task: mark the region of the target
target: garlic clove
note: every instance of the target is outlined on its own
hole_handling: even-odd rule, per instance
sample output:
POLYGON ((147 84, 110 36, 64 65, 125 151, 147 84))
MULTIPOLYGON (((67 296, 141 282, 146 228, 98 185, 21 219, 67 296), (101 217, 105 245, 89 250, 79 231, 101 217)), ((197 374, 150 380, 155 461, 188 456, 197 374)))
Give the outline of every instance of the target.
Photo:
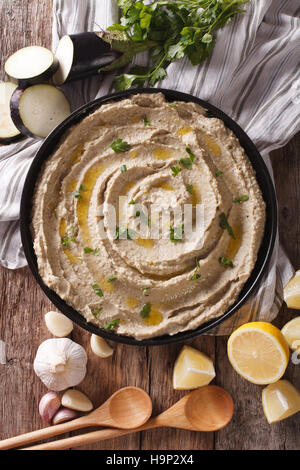
POLYGON ((64 422, 72 420, 78 417, 79 415, 80 414, 76 411, 71 409, 64 408, 59 409, 53 418, 52 423, 54 425, 60 424, 64 422))
POLYGON ((62 397, 62 405, 67 408, 74 410, 85 412, 91 411, 93 409, 93 405, 89 398, 81 392, 77 390, 71 389, 65 392, 62 397))
POLYGON ((34 370, 36 374, 48 388, 53 391, 61 391, 77 385, 82 382, 86 374, 87 355, 83 347, 68 338, 54 338, 44 341, 39 347, 34 362, 34 370))
POLYGON ((98 336, 94 334, 91 335, 90 343, 93 353, 99 357, 104 358, 111 357, 114 352, 114 351, 103 338, 98 336))
POLYGON ((53 417, 61 406, 61 399, 59 395, 57 393, 53 392, 47 392, 41 399, 39 405, 39 413, 42 419, 45 423, 50 424, 53 417))
POLYGON ((69 335, 72 331, 73 329, 73 324, 71 320, 64 315, 58 312, 52 311, 47 312, 44 317, 45 318, 45 322, 48 329, 54 336, 59 337, 65 337, 69 335))

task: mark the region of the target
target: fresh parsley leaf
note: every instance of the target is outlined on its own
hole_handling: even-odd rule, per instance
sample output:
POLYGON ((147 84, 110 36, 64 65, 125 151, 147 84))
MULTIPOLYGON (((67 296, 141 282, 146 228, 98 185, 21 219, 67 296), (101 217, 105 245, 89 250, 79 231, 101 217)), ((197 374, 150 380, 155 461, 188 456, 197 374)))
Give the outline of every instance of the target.
POLYGON ((131 205, 133 205, 137 203, 133 200, 132 200, 128 203, 131 205))
POLYGON ((140 313, 140 315, 143 317, 141 318, 145 318, 149 317, 150 312, 151 308, 151 307, 150 303, 148 303, 144 305, 140 313))
POLYGON ((96 295, 100 296, 98 297, 103 297, 103 293, 101 289, 98 284, 94 284, 92 287, 96 295))
POLYGON ((173 167, 175 166, 171 167, 172 175, 175 177, 183 170, 179 167, 177 166, 173 167))
POLYGON ((114 281, 117 280, 117 277, 113 276, 111 277, 110 277, 105 281, 109 282, 109 283, 114 281))
POLYGON ((193 161, 189 158, 183 158, 179 160, 179 162, 183 167, 187 169, 191 169, 193 161))
POLYGON ((110 44, 112 49, 120 51, 123 55, 101 70, 107 71, 119 69, 131 63, 135 55, 143 51, 150 50, 150 59, 148 69, 142 72, 131 72, 117 76, 116 85, 117 90, 126 89, 136 86, 152 85, 166 76, 166 69, 171 62, 187 57, 193 65, 199 64, 211 54, 216 42, 216 31, 226 25, 233 16, 244 11, 241 7, 250 0, 137 0, 118 0, 118 4, 121 9, 121 16, 120 23, 112 25, 107 31, 102 33, 101 38, 110 44))
POLYGON ((120 138, 119 138, 115 140, 114 141, 110 146, 114 152, 118 154, 124 152, 128 151, 131 147, 126 141, 124 141, 120 138))
POLYGON ((85 191, 87 191, 87 188, 83 185, 81 183, 80 188, 80 190, 85 191))
POLYGON ((118 319, 115 319, 105 325, 104 328, 106 331, 110 331, 110 330, 115 328, 119 323, 120 322, 120 318, 116 318, 118 319))
POLYGON ((125 164, 123 165, 122 165, 120 169, 121 173, 125 173, 127 170, 127 168, 125 164))
POLYGON ((217 177, 223 175, 223 172, 219 170, 215 172, 215 176, 217 177))
POLYGON ((228 268, 233 268, 234 266, 234 265, 231 259, 224 257, 220 257, 219 259, 219 263, 223 266, 227 268, 230 267, 228 268))
POLYGON ((249 200, 249 195, 244 195, 240 197, 239 197, 234 200, 234 203, 239 203, 249 200))
POLYGON ((184 224, 182 224, 176 227, 170 226, 170 238, 171 242, 175 243, 180 241, 181 243, 184 232, 184 224))
POLYGON ((234 236, 233 230, 229 223, 225 214, 226 213, 221 213, 219 216, 220 223, 220 227, 224 230, 227 230, 229 235, 234 239, 235 239, 235 234, 234 236))
POLYGON ((84 253, 88 254, 89 253, 93 252, 94 250, 92 248, 88 247, 84 247, 84 253))

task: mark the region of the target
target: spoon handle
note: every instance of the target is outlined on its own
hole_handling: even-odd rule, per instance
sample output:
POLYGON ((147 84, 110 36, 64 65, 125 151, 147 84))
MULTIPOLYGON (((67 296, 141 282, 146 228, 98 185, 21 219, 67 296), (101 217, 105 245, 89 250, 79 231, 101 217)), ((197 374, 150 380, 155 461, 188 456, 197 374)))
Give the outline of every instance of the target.
POLYGON ((49 438, 72 431, 78 429, 84 428, 92 425, 86 417, 82 417, 71 421, 64 423, 52 426, 42 429, 27 433, 14 437, 0 441, 0 450, 5 450, 20 447, 31 443, 49 438))
POLYGON ((41 444, 23 449, 21 450, 62 450, 86 445, 108 439, 116 438, 124 435, 134 433, 153 428, 158 427, 154 419, 150 419, 146 424, 137 428, 124 430, 118 429, 104 429, 75 436, 47 443, 41 444))

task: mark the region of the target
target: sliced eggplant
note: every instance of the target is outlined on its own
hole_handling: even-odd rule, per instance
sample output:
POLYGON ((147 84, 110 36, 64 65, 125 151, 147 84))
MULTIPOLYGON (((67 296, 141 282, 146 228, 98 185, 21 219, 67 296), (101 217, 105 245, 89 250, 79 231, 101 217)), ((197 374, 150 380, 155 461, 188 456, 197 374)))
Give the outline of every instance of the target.
POLYGON ((28 136, 33 137, 37 136, 44 138, 59 124, 72 113, 71 112, 69 103, 62 91, 51 85, 45 84, 38 84, 26 88, 18 87, 14 92, 10 101, 10 107, 12 120, 19 131, 28 136))
POLYGON ((10 103, 11 97, 18 85, 10 82, 0 82, 0 144, 9 144, 22 138, 23 136, 14 124, 11 118, 10 109, 10 103))
POLYGON ((53 75, 53 84, 60 85, 68 81, 80 79, 99 73, 99 69, 110 64, 118 58, 122 53, 111 49, 111 45, 106 42, 93 32, 87 32, 76 34, 63 36, 60 40, 56 52, 55 57, 58 61, 59 65, 57 72, 53 75))
POLYGON ((38 46, 28 46, 17 51, 8 58, 5 64, 5 70, 9 77, 17 82, 21 86, 26 86, 30 84, 36 84, 49 80, 58 68, 58 61, 50 50, 44 47, 38 46))

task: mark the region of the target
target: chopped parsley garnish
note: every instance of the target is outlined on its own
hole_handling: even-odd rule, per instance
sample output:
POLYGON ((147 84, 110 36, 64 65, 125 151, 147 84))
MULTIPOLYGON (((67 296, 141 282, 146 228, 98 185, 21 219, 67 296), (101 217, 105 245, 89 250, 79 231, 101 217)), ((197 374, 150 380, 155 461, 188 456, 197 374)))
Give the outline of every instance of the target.
POLYGON ((193 186, 190 184, 186 184, 186 190, 191 194, 193 194, 194 193, 193 186))
POLYGON ((150 126, 150 123, 151 125, 149 118, 148 120, 147 116, 144 116, 143 119, 145 128, 146 126, 150 126))
POLYGON ((118 319, 115 319, 105 325, 104 328, 107 331, 109 331, 114 328, 119 324, 120 320, 120 318, 116 318, 118 319))
POLYGON ((98 284, 94 284, 92 287, 96 295, 100 296, 98 297, 103 297, 103 293, 101 289, 98 284))
POLYGON ((215 176, 217 177, 223 175, 223 172, 219 170, 215 172, 215 176))
POLYGON ((182 237, 184 233, 184 224, 182 224, 176 227, 170 226, 170 239, 173 243, 182 241, 182 237))
POLYGON ((124 152, 128 151, 131 147, 126 141, 124 141, 120 138, 116 139, 110 146, 114 151, 114 152, 118 154, 124 152))
POLYGON ((249 200, 249 195, 244 195, 240 197, 239 197, 234 200, 234 203, 239 203, 249 200))
POLYGON ((143 292, 144 297, 145 296, 149 296, 148 290, 149 292, 150 287, 145 287, 142 292, 143 292))
POLYGON ((87 191, 87 188, 83 185, 81 183, 80 188, 80 190, 85 191, 87 191))
POLYGON ((120 169, 121 173, 125 173, 127 170, 127 168, 125 164, 123 165, 122 165, 120 169))
POLYGON ((100 249, 101 248, 96 248, 95 250, 89 247, 85 247, 84 249, 84 253, 88 254, 89 253, 94 253, 92 254, 97 255, 99 253, 100 249))
POLYGON ((167 102, 168 106, 173 107, 177 107, 178 105, 178 103, 168 103, 167 102))
POLYGON ((141 222, 142 222, 147 225, 150 226, 151 224, 150 218, 149 218, 145 215, 143 211, 136 211, 135 216, 140 218, 141 222))
POLYGON ((62 245, 65 247, 67 247, 69 243, 69 238, 66 236, 65 236, 61 238, 62 245))
POLYGON ((70 240, 71 242, 76 243, 77 241, 75 237, 72 237, 70 240))
POLYGON ((175 166, 171 167, 172 175, 175 177, 183 170, 179 167, 177 166, 173 167, 175 166))
POLYGON ((80 191, 75 190, 77 191, 73 192, 74 197, 77 199, 81 199, 82 197, 82 195, 78 192, 80 191))
POLYGON ((131 205, 133 205, 137 203, 133 200, 132 200, 128 203, 131 205))
POLYGON ((223 266, 227 268, 229 267, 232 268, 234 267, 232 260, 228 258, 224 257, 220 257, 219 259, 219 263, 223 266))
POLYGON ((233 232, 232 228, 229 223, 225 214, 226 213, 221 213, 219 216, 220 222, 220 226, 223 230, 227 230, 229 235, 234 239, 235 239, 235 236, 233 232))
POLYGON ((116 278, 118 277, 113 276, 111 277, 110 277, 105 281, 110 282, 112 282, 118 279, 116 278))
POLYGON ((141 318, 145 318, 149 317, 150 312, 151 308, 151 307, 150 303, 148 303, 144 305, 140 313, 140 315, 143 317, 141 318))
POLYGON ((195 156, 192 151, 191 151, 189 147, 186 147, 185 149, 186 151, 189 155, 192 162, 193 164, 195 157, 195 156))
POLYGON ((102 307, 98 308, 95 312, 92 312, 93 316, 96 318, 98 318, 98 316, 102 310, 104 308, 102 307))
POLYGON ((198 280, 201 276, 202 275, 198 273, 198 266, 197 266, 193 273, 192 278, 191 276, 191 280, 198 280))
POLYGON ((118 225, 116 228, 116 233, 114 239, 115 240, 126 239, 130 239, 134 238, 135 235, 137 235, 137 232, 129 228, 128 228, 124 230, 120 234, 120 229, 118 225))
POLYGON ((179 160, 179 162, 183 167, 187 169, 191 169, 193 161, 189 158, 183 158, 179 160))

